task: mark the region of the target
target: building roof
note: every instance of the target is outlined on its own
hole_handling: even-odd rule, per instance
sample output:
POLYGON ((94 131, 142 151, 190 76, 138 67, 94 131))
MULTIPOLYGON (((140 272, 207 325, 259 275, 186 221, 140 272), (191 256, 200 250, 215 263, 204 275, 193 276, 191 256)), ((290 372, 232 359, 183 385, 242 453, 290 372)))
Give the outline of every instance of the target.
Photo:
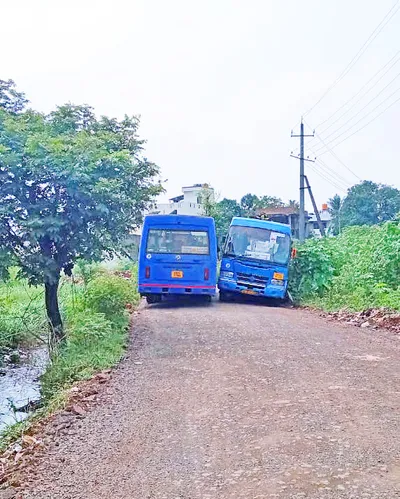
POLYGON ((184 195, 179 195, 175 197, 169 199, 169 201, 175 202, 179 202, 183 200, 184 200, 184 195))
POLYGON ((285 207, 261 208, 256 210, 256 214, 259 215, 287 215, 298 214, 299 212, 298 208, 294 207, 287 206, 285 207))
POLYGON ((207 189, 214 190, 209 184, 205 183, 201 184, 194 184, 190 186, 186 186, 182 187, 182 190, 187 189, 203 188, 207 189))

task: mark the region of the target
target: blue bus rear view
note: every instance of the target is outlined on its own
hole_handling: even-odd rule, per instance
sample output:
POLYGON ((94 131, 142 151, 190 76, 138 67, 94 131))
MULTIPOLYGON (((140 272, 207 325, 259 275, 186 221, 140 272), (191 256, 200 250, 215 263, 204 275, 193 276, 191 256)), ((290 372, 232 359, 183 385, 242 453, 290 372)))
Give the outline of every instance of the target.
POLYGON ((214 220, 210 217, 179 215, 150 215, 145 217, 139 252, 139 293, 147 299, 148 303, 160 302, 163 296, 172 295, 201 295, 210 300, 216 292, 217 266, 217 245, 214 220))

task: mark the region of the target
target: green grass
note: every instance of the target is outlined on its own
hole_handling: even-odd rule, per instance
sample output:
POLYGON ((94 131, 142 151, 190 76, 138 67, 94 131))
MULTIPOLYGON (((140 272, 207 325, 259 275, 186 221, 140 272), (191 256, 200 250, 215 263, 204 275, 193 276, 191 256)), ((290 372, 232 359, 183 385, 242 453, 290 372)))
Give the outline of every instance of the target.
MULTIPOLYGON (((41 389, 44 406, 28 420, 14 425, 3 432, 0 442, 0 450, 28 429, 35 421, 59 408, 65 401, 65 391, 75 382, 89 378, 98 371, 112 367, 122 358, 128 342, 129 324, 129 314, 125 306, 137 305, 139 298, 136 288, 136 275, 134 271, 132 279, 125 279, 103 269, 94 270, 92 267, 78 285, 67 279, 63 280, 60 290, 60 301, 66 334, 66 341, 52 355, 51 361, 41 379, 41 389)), ((24 283, 11 279, 9 283, 0 285, 0 292, 5 294, 14 311, 28 304, 37 324, 34 334, 28 334, 23 322, 16 322, 12 334, 3 335, 5 346, 15 345, 22 341, 35 340, 38 336, 48 334, 43 303, 43 295, 38 288, 33 288, 35 295, 33 300, 27 296, 24 283)), ((0 316, 0 325, 5 331, 4 316, 0 316)))
POLYGON ((47 331, 47 325, 44 306, 44 291, 40 288, 30 287, 26 281, 15 279, 15 272, 12 272, 12 278, 6 282, 0 282, 0 351, 5 348, 13 348, 23 345, 28 345, 37 342, 47 331))

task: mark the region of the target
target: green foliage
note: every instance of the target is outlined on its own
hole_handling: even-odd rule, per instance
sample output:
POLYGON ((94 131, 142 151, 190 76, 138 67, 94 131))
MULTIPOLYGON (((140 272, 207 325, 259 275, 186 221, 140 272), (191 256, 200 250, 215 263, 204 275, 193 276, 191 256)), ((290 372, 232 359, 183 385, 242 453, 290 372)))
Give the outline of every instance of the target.
POLYGON ((280 198, 273 196, 264 195, 255 202, 254 207, 257 208, 261 209, 266 208, 275 208, 284 207, 285 203, 280 198))
POLYGON ((17 91, 14 81, 10 79, 6 81, 0 79, 0 107, 6 111, 12 113, 17 113, 22 111, 25 107, 28 101, 23 93, 17 91))
POLYGON ((159 169, 141 156, 142 142, 137 138, 138 118, 125 118, 121 123, 103 118, 96 122, 90 107, 66 105, 47 116, 29 111, 16 115, 0 112, 0 143, 3 147, 0 157, 0 246, 12 256, 32 283, 55 282, 63 269, 68 275, 76 259, 83 258, 89 261, 97 260, 119 248, 129 230, 135 228, 141 221, 143 211, 160 190, 160 186, 152 181, 159 169))
POLYGON ((89 283, 90 281, 100 274, 104 273, 105 269, 98 263, 90 263, 82 259, 78 259, 75 265, 74 274, 79 280, 80 277, 83 281, 85 288, 89 283))
POLYGON ((127 344, 129 315, 126 311, 126 305, 138 302, 139 298, 132 280, 127 280, 109 273, 104 275, 99 275, 89 282, 87 288, 81 288, 81 292, 74 295, 65 296, 65 305, 67 336, 66 342, 60 346, 53 358, 51 364, 41 379, 42 385, 42 394, 46 403, 51 400, 60 391, 70 386, 76 381, 89 378, 95 372, 112 366, 119 361, 127 344))
POLYGON ((298 248, 297 258, 292 261, 291 270, 291 291, 297 300, 307 303, 311 303, 330 310, 346 307, 352 310, 361 310, 373 307, 387 307, 400 310, 400 224, 396 222, 388 222, 378 226, 348 227, 340 236, 318 240, 310 240, 298 248))
POLYGON ((132 281, 112 275, 103 275, 96 278, 89 282, 85 295, 87 306, 96 312, 104 313, 105 317, 111 320, 124 312, 126 304, 131 304, 138 298, 132 281))
POLYGON ((337 193, 333 198, 329 199, 328 204, 329 208, 329 212, 332 218, 331 226, 330 230, 333 235, 338 235, 341 230, 341 222, 340 218, 342 205, 342 199, 337 193))
POLYGON ((112 322, 106 319, 104 314, 97 313, 89 310, 77 314, 66 324, 69 332, 67 342, 63 345, 57 355, 53 357, 51 365, 41 378, 42 394, 45 402, 49 401, 59 391, 68 387, 76 381, 89 378, 95 372, 113 366, 122 356, 127 340, 127 333, 128 319, 126 315, 116 328, 112 322))
POLYGON ((68 104, 47 115, 24 109, 24 96, 15 91, 13 82, 0 82, 0 265, 4 270, 12 262, 20 267, 22 275, 35 285, 45 283, 47 312, 53 326, 59 326, 61 321, 57 309, 57 288, 61 271, 69 275, 78 258, 93 262, 113 254, 123 247, 127 234, 141 223, 142 214, 162 188, 155 180, 160 169, 143 156, 144 141, 138 138, 139 118, 126 116, 122 121, 105 117, 97 119, 91 107, 68 104))
POLYGON ((291 262, 290 277, 290 290, 295 300, 306 299, 312 296, 321 296, 329 287, 332 281, 334 269, 330 252, 327 242, 326 244, 327 239, 319 240, 308 240, 297 249, 297 257, 291 262))
POLYGON ((342 227, 357 225, 373 225, 394 219, 400 210, 400 190, 386 185, 379 184, 369 181, 364 181, 348 189, 347 195, 343 201, 342 207, 340 211, 340 216, 342 227))
POLYGON ((248 193, 241 198, 240 205, 242 209, 243 213, 247 214, 253 211, 256 206, 256 205, 259 200, 258 196, 250 193, 248 193))
POLYGON ((242 210, 240 205, 234 200, 224 198, 216 204, 216 209, 215 220, 217 236, 219 241, 221 242, 222 238, 227 234, 232 218, 238 216, 242 216, 242 210))
POLYGON ((35 342, 40 338, 47 329, 47 325, 43 301, 43 289, 29 287, 26 281, 16 280, 15 278, 4 282, 0 282, 0 364, 1 362, 1 350, 4 348, 10 348, 17 347, 22 344, 27 344, 35 342))

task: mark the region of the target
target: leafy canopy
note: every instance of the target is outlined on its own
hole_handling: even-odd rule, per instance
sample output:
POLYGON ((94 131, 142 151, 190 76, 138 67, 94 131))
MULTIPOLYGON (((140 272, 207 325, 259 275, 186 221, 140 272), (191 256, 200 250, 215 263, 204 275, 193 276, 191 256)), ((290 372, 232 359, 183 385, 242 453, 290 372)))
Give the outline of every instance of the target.
POLYGON ((118 250, 131 229, 141 223, 142 213, 163 188, 154 180, 158 173, 158 167, 143 156, 143 141, 138 138, 139 118, 126 116, 122 121, 105 117, 96 120, 92 107, 67 104, 46 115, 30 110, 22 110, 27 100, 15 91, 12 84, 2 85, 0 92, 0 266, 4 269, 11 260, 20 266, 24 275, 33 283, 57 283, 61 270, 69 274, 77 258, 95 261, 118 250))
POLYGON ((372 225, 395 219, 396 215, 400 212, 400 190, 393 187, 381 184, 377 184, 371 181, 364 181, 348 189, 347 195, 344 200, 340 213, 341 222, 342 226, 365 225, 372 225))

